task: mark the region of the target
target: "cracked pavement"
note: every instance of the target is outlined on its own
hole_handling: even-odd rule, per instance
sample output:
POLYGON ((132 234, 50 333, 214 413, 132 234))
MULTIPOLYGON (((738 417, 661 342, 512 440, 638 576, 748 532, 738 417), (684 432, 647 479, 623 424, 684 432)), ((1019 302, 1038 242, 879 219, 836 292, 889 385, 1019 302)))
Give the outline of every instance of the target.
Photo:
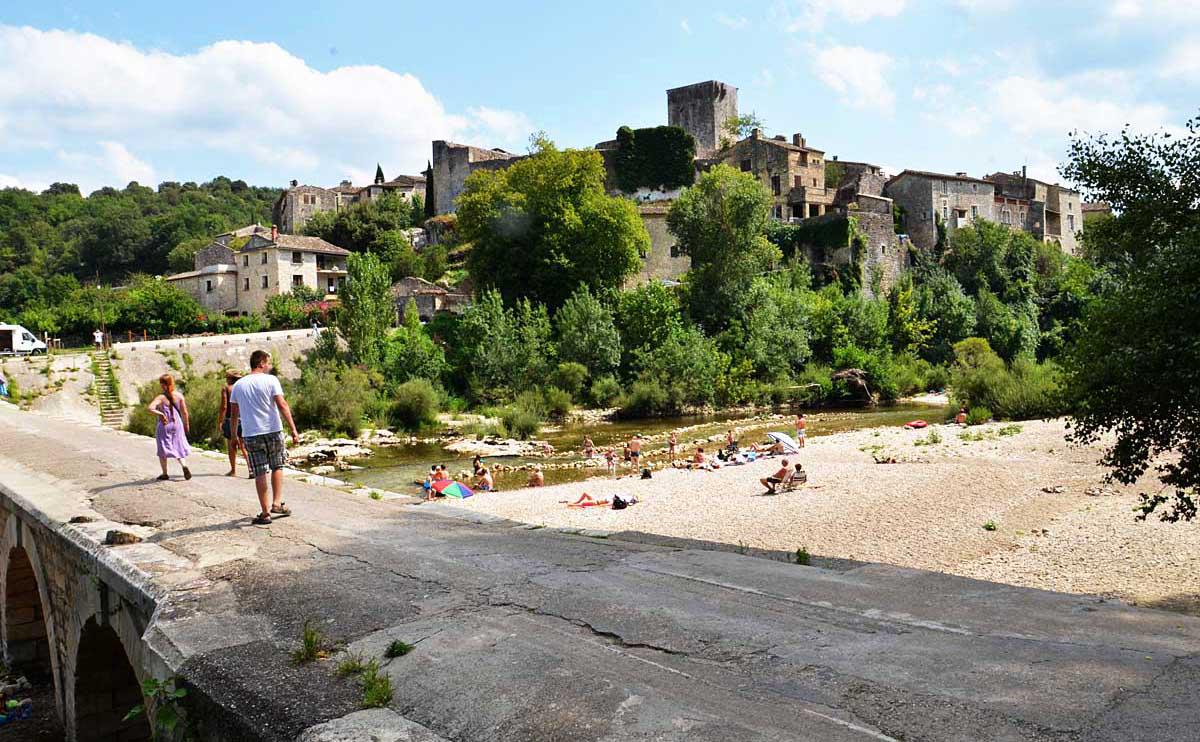
POLYGON ((1185 693, 1200 681, 1200 619, 1081 596, 1051 593, 884 565, 866 565, 837 572, 715 551, 604 539, 454 518, 402 500, 378 501, 289 479, 284 490, 295 515, 262 529, 248 524, 257 507, 250 481, 223 477, 225 461, 195 456, 193 481, 158 483, 153 441, 0 407, 0 468, 52 473, 66 496, 114 521, 140 525, 147 541, 174 554, 171 569, 151 576, 167 595, 145 639, 195 687, 192 714, 202 738, 241 740, 410 739, 415 740, 664 740, 668 741, 1061 740, 1196 740, 1200 710, 1185 693), (361 692, 355 680, 336 677, 337 651, 326 660, 298 667, 289 660, 306 621, 313 621, 340 650, 379 659, 395 690, 388 711, 358 712, 361 692), (396 638, 416 647, 404 657, 385 659, 383 650, 396 638))

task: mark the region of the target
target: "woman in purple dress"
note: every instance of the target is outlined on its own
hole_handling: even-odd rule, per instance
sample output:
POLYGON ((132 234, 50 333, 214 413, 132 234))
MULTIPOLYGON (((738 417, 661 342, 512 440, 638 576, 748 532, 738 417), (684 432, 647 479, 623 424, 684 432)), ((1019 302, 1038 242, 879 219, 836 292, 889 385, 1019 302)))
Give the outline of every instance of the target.
POLYGON ((170 479, 167 472, 167 459, 176 459, 180 461, 185 480, 190 480, 192 475, 186 463, 186 458, 190 453, 187 435, 189 428, 189 416, 184 396, 175 390, 175 382, 171 374, 163 374, 159 380, 162 391, 148 406, 149 411, 158 416, 159 420, 156 430, 157 453, 163 473, 157 479, 164 480, 170 479))

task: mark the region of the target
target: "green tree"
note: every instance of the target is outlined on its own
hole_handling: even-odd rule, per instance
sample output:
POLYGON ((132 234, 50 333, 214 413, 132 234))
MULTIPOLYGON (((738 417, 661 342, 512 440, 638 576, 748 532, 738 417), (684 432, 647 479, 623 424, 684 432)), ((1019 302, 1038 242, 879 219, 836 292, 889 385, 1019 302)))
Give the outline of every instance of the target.
POLYGON ((889 331, 894 349, 898 352, 914 354, 918 353, 926 347, 936 332, 936 320, 923 316, 920 312, 914 283, 911 274, 906 273, 893 287, 889 295, 889 331))
POLYGON ((923 273, 917 291, 918 313, 923 320, 930 323, 933 332, 923 356, 934 364, 946 364, 953 360, 953 344, 974 335, 976 325, 976 305, 965 292, 955 277, 941 267, 934 267, 923 273))
POLYGON ((445 353, 427 333, 421 324, 415 302, 411 298, 406 306, 401 326, 391 333, 387 339, 383 355, 383 372, 388 381, 397 386, 414 379, 424 379, 438 383, 447 368, 445 353))
POLYGON ((729 358, 718 349, 715 342, 693 327, 683 327, 674 330, 660 347, 641 352, 638 364, 642 370, 638 380, 645 384, 651 384, 662 393, 662 403, 657 405, 659 412, 680 412, 690 407, 701 407, 713 404, 722 378, 729 366, 729 358))
POLYGON ((409 220, 411 225, 419 227, 425 222, 425 208, 424 199, 420 194, 414 193, 410 200, 410 215, 409 220))
POLYGON ((722 127, 720 142, 722 149, 726 148, 750 135, 754 129, 764 129, 765 125, 763 121, 754 111, 727 119, 722 127))
POLYGON ((144 276, 137 276, 132 279, 123 301, 121 322, 124 327, 134 330, 145 329, 152 337, 190 332, 200 325, 204 318, 203 310, 193 298, 168 282, 144 276))
POLYGON ((397 229, 390 229, 385 231, 378 233, 371 245, 370 251, 379 256, 380 260, 388 267, 390 277, 393 282, 412 276, 422 276, 424 272, 424 263, 421 257, 413 249, 406 233, 397 229))
POLYGON ((461 240, 472 244, 466 267, 479 288, 496 288, 508 302, 522 296, 556 310, 581 283, 594 290, 619 288, 640 266, 640 256, 648 252, 650 240, 634 205, 628 200, 608 196, 604 189, 604 167, 599 153, 592 151, 559 151, 546 142, 537 153, 502 170, 476 172, 467 177, 465 189, 458 199, 456 232, 461 240))
POLYGON ((406 229, 411 226, 412 209, 410 204, 397 195, 389 193, 375 199, 354 203, 348 209, 315 214, 305 225, 305 234, 319 237, 333 244, 355 252, 373 252, 378 246, 391 244, 380 241, 383 233, 406 229))
POLYGON ((337 329, 348 344, 351 360, 374 370, 380 367, 383 351, 383 343, 395 321, 395 307, 390 292, 390 283, 388 270, 376 255, 369 254, 352 254, 348 259, 348 276, 341 292, 342 308, 337 317, 337 329))
POLYGON ((1200 119, 1191 120, 1184 136, 1135 134, 1125 130, 1117 137, 1074 138, 1064 176, 1082 186, 1092 199, 1111 202, 1116 216, 1087 233, 1087 253, 1107 269, 1111 276, 1084 311, 1076 344, 1066 355, 1066 374, 1075 423, 1071 435, 1076 442, 1091 443, 1105 435, 1116 434, 1103 459, 1113 479, 1133 485, 1152 465, 1168 493, 1142 494, 1142 518, 1163 506, 1162 519, 1170 521, 1195 519, 1200 491, 1200 318, 1200 212, 1200 119))
POLYGON ((779 250, 763 236, 771 204, 770 194, 752 175, 740 172, 726 165, 718 165, 700 178, 695 185, 686 189, 670 208, 667 218, 668 227, 678 240, 677 250, 691 257, 691 269, 686 277, 687 305, 692 319, 710 333, 719 333, 734 319, 741 319, 748 307, 748 293, 755 276, 769 269, 780 256, 779 250))
POLYGON ((621 362, 621 339, 614 322, 612 313, 585 286, 581 287, 567 299, 554 315, 554 322, 558 337, 558 356, 560 360, 582 364, 594 378, 614 371, 621 362))
POLYGON ((673 331, 682 327, 681 307, 676 293, 656 281, 620 293, 617 298, 614 316, 623 347, 622 367, 627 370, 631 369, 635 353, 660 346, 673 331))
POLYGON ((550 323, 544 307, 522 299, 513 310, 506 308, 499 293, 488 289, 466 310, 456 324, 453 340, 451 364, 472 400, 490 402, 511 400, 520 392, 543 384, 551 367, 550 323))

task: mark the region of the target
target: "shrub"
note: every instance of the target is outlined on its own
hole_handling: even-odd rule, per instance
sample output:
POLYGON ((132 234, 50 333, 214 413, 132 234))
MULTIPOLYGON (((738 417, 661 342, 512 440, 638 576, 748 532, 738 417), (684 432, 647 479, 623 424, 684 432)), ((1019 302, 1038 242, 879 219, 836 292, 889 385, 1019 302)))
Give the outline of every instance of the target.
POLYGON ((133 409, 126 427, 127 431, 145 436, 154 437, 158 418, 146 408, 160 392, 160 384, 155 380, 144 383, 138 390, 138 403, 133 409))
POLYGON ((553 385, 569 393, 572 399, 582 401, 581 395, 585 388, 589 374, 587 367, 580 363, 574 362, 565 362, 559 364, 549 379, 553 385))
POLYGON ((1022 419, 1057 416, 1064 411, 1064 403, 1060 369, 1052 362, 1038 363, 1027 357, 1018 358, 1009 368, 993 351, 984 339, 970 338, 954 345, 956 358, 952 379, 955 400, 960 405, 986 407, 1003 419, 1022 419))
POLYGON ((322 362, 304 368, 300 379, 288 385, 288 397, 297 427, 356 436, 361 428, 366 404, 376 393, 366 372, 360 368, 334 363, 322 362))
POLYGON ((509 437, 527 440, 538 434, 541 426, 542 418, 534 412, 517 406, 512 406, 502 410, 501 421, 506 433, 509 437))
POLYGON ((644 417, 663 414, 672 411, 668 393, 654 379, 640 379, 632 384, 628 393, 621 401, 621 415, 628 417, 644 417))
POLYGON ((991 420, 993 415, 991 410, 986 407, 977 406, 969 408, 966 423, 970 426, 978 425, 986 423, 991 420))
POLYGON ((391 418, 394 424, 407 430, 416 430, 435 422, 438 410, 438 394, 431 382, 426 379, 417 378, 406 382, 397 387, 391 409, 391 418))
MULTIPOLYGON (((834 348, 834 367, 840 370, 851 368, 857 368, 866 372, 868 385, 871 392, 884 400, 894 400, 900 395, 895 379, 894 362, 887 350, 866 351, 852 344, 834 348)), ((841 394, 846 397, 844 389, 841 394)))
POLYGON ((828 365, 809 363, 797 376, 795 380, 795 388, 791 389, 790 398, 792 402, 804 404, 818 404, 827 400, 833 392, 832 369, 828 365))
POLYGON ((595 380, 590 387, 589 394, 592 403, 599 407, 609 407, 618 401, 622 391, 622 387, 619 381, 611 376, 604 376, 595 380))
POLYGON ((559 419, 565 418, 571 411, 572 407, 571 396, 567 391, 552 386, 546 388, 544 393, 548 414, 552 417, 559 419))
POLYGON ((181 385, 186 397, 190 425, 189 440, 200 446, 223 450, 225 444, 220 428, 220 411, 221 391, 224 384, 223 375, 209 374, 201 377, 193 377, 181 385))

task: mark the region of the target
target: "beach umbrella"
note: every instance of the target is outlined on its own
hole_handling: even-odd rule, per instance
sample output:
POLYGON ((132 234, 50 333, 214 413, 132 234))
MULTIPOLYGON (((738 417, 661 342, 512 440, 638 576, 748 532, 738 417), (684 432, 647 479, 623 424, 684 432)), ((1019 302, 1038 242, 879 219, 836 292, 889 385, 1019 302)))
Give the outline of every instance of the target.
POLYGON ((441 480, 432 483, 432 488, 439 494, 448 497, 452 497, 460 499, 473 496, 474 492, 467 485, 451 480, 441 480))
POLYGON ((799 454, 800 450, 798 445, 794 439, 788 434, 777 432, 768 432, 768 437, 783 445, 785 449, 790 453, 799 454))

